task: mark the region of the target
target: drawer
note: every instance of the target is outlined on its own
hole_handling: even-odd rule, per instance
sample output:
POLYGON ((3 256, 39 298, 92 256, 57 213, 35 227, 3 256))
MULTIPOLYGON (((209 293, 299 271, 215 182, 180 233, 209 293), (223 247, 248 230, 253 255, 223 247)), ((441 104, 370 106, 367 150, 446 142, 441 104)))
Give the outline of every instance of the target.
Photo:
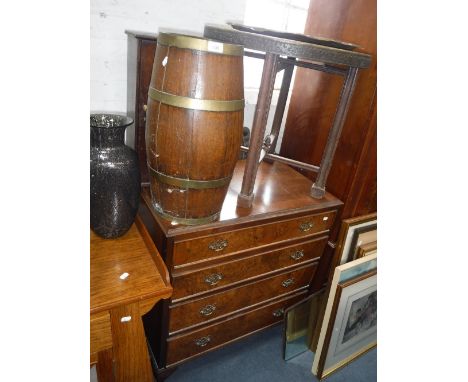
POLYGON ((90 353, 96 353, 103 350, 107 349, 112 348, 112 335, 111 328, 110 315, 108 311, 104 311, 106 312, 97 313, 90 316, 90 353))
POLYGON ((167 351, 166 366, 168 367, 194 356, 216 348, 278 322, 283 319, 284 308, 285 309, 305 297, 306 292, 302 292, 248 312, 225 320, 220 323, 197 330, 191 332, 187 334, 170 337, 167 341, 167 351))
POLYGON ((248 284, 193 301, 170 306, 169 332, 173 333, 192 326, 216 319, 272 298, 289 293, 307 286, 313 278, 318 263, 314 262, 298 269, 284 273, 255 282, 248 283, 248 284))
POLYGON ((212 291, 255 277, 319 258, 322 254, 327 242, 327 235, 317 238, 269 252, 265 252, 252 256, 224 263, 185 274, 179 274, 173 273, 173 290, 172 301, 175 301, 205 292, 212 291))
POLYGON ((268 245, 277 242, 304 237, 328 230, 332 226, 336 211, 334 210, 318 214, 310 215, 288 220, 277 221, 273 223, 265 224, 208 236, 201 238, 191 239, 174 243, 173 258, 173 265, 176 266, 200 261, 210 258, 223 256, 230 253, 234 253, 268 245))

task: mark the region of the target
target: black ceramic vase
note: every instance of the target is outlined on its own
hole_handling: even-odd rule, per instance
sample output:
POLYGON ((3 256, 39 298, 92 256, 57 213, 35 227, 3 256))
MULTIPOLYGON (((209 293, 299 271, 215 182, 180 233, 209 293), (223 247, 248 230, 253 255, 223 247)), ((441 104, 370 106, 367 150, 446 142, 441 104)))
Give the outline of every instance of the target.
POLYGON ((113 238, 121 236, 126 233, 134 221, 138 209, 140 189, 140 176, 136 152, 124 144, 125 129, 134 122, 130 117, 114 114, 90 114, 91 136, 90 165, 90 224, 93 231, 100 236, 106 238, 113 238))

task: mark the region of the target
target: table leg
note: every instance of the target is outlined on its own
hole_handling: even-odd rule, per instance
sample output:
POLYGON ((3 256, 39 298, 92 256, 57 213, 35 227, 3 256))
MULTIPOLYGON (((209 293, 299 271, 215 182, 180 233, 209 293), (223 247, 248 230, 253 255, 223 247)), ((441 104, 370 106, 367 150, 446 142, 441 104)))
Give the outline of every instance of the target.
POLYGON ((358 72, 358 68, 350 67, 346 76, 344 84, 341 93, 337 109, 332 126, 330 130, 320 165, 316 180, 311 189, 311 196, 315 198, 320 199, 324 196, 326 183, 336 149, 339 140, 351 99, 355 86, 358 72))
POLYGON ((283 119, 291 82, 294 69, 294 58, 288 58, 292 60, 292 63, 284 68, 282 83, 274 116, 271 130, 272 140, 270 148, 268 151, 270 153, 274 153, 283 119))
POLYGON ((253 190, 259 163, 260 153, 262 148, 271 100, 276 75, 279 56, 272 53, 266 53, 262 76, 252 128, 249 150, 246 162, 241 191, 238 196, 237 206, 241 207, 250 208, 252 204, 254 195, 253 190))
POLYGON ((115 382, 113 371, 113 352, 111 348, 98 352, 98 356, 96 368, 97 377, 99 382, 115 382))
POLYGON ((124 306, 115 308, 110 311, 115 367, 116 382, 154 382, 146 341, 146 340, 138 302, 124 306))

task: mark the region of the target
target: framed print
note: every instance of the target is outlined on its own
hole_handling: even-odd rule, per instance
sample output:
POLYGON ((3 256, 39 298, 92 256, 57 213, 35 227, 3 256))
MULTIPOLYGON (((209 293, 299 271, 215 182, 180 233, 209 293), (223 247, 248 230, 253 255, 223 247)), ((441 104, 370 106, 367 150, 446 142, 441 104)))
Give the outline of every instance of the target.
POLYGON ((339 266, 335 268, 329 288, 328 296, 325 299, 326 302, 322 320, 320 324, 320 331, 312 367, 312 373, 320 377, 321 379, 324 375, 322 370, 319 376, 319 361, 323 359, 328 348, 326 337, 330 321, 334 320, 334 315, 333 308, 338 289, 338 285, 342 284, 373 271, 377 269, 377 252, 369 254, 369 255, 339 266))
POLYGON ((377 241, 373 241, 368 243, 359 245, 357 251, 356 258, 360 258, 371 255, 377 251, 377 241))
POLYGON ((375 270, 338 284, 332 307, 332 314, 326 331, 324 344, 318 364, 317 376, 321 379, 347 364, 365 352, 376 346, 377 340, 377 271, 375 270))
POLYGON ((377 228, 377 213, 373 213, 371 214, 349 219, 344 219, 340 231, 338 239, 336 251, 337 261, 337 265, 343 264, 352 260, 355 258, 358 240, 359 236, 364 233, 376 230, 377 228))

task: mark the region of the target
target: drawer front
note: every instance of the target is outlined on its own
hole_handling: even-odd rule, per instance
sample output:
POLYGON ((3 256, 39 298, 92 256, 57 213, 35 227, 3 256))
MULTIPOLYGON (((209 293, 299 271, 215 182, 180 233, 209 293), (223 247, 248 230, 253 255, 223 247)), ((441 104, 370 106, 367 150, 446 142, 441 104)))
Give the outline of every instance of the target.
POLYGON ((259 281, 251 283, 203 298, 170 307, 169 332, 171 333, 227 315, 239 310, 261 302, 299 289, 307 286, 313 278, 317 266, 317 262, 301 268, 259 281))
POLYGON ((288 307, 305 297, 305 293, 300 293, 246 313, 226 320, 220 323, 196 330, 184 335, 171 337, 167 341, 167 360, 166 365, 171 366, 195 355, 203 353, 226 343, 273 324, 282 320, 284 311, 288 307))
POLYGON ((90 353, 96 353, 103 350, 107 349, 112 348, 112 335, 111 328, 110 315, 108 311, 103 312, 91 315, 90 320, 90 353))
POLYGON ((205 292, 216 290, 226 286, 232 284, 267 273, 299 264, 303 262, 312 260, 320 257, 324 250, 327 240, 327 236, 323 236, 318 238, 290 246, 284 247, 278 250, 262 253, 245 258, 228 262, 201 270, 196 271, 179 276, 173 273, 173 290, 172 301, 174 301, 205 292))
POLYGON ((332 226, 336 211, 334 210, 318 214, 256 226, 223 233, 195 239, 178 242, 174 244, 173 259, 173 263, 175 266, 204 260, 205 259, 223 256, 227 254, 255 248, 286 240, 304 237, 309 235, 327 230, 332 226))

